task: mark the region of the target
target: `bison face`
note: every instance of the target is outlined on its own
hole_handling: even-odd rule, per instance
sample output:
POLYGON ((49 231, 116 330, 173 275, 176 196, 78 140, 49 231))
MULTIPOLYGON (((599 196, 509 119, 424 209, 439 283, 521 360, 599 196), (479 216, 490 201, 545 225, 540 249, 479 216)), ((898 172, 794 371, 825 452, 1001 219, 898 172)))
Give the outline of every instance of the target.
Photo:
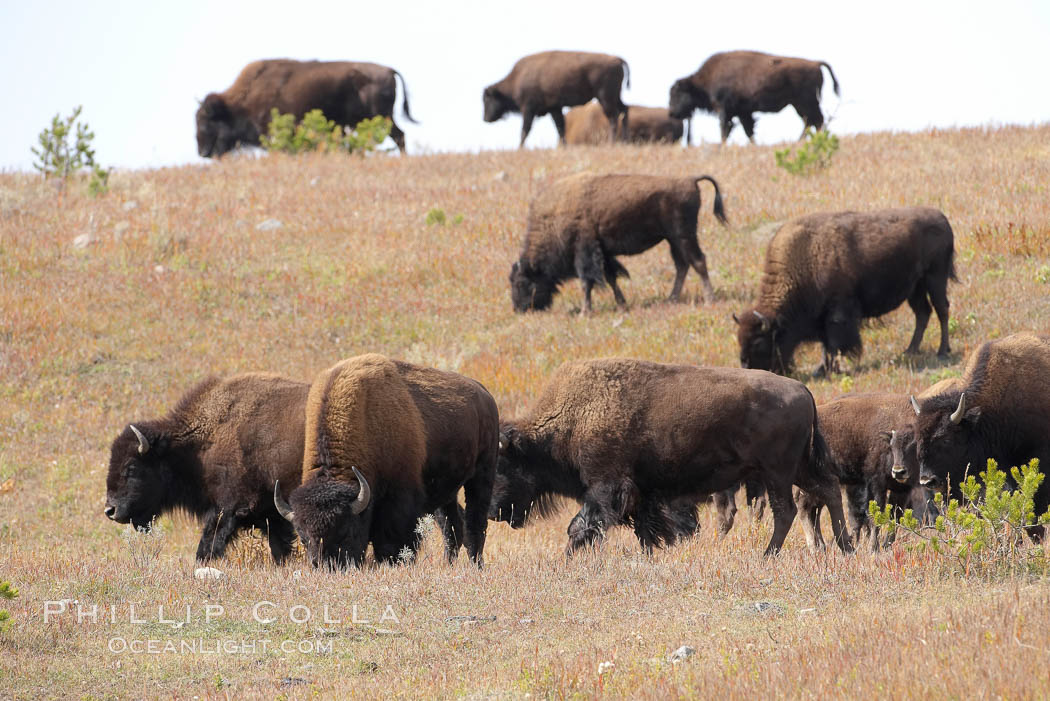
POLYGON ((935 491, 943 490, 951 483, 952 488, 960 482, 968 469, 977 472, 985 467, 972 461, 986 458, 982 450, 971 450, 976 427, 980 416, 980 408, 966 408, 965 392, 957 397, 958 405, 953 402, 956 398, 954 394, 932 398, 923 403, 916 418, 914 432, 920 485, 935 491))
POLYGON ((211 157, 217 158, 234 149, 238 145, 239 140, 229 108, 223 99, 215 94, 209 94, 201 104, 196 114, 196 133, 199 155, 204 158, 211 157))
POLYGON ((696 86, 687 78, 677 80, 670 89, 669 106, 669 113, 671 117, 678 119, 687 119, 698 109, 711 112, 713 108, 708 92, 696 86))
POLYGON ((535 471, 531 470, 514 429, 507 429, 501 432, 499 454, 489 513, 489 520, 508 522, 515 529, 523 527, 541 495, 535 471))
POLYGON ((517 110, 517 107, 513 101, 493 86, 489 86, 483 91, 484 114, 484 122, 494 122, 499 120, 509 113, 517 110))
POLYGON ((175 506, 174 496, 180 492, 179 481, 171 464, 167 437, 143 423, 141 429, 133 425, 126 427, 113 442, 107 480, 107 492, 104 512, 107 517, 118 523, 130 523, 137 529, 149 529, 154 518, 175 506))
POLYGON ((366 498, 363 509, 361 497, 370 492, 366 482, 345 482, 331 478, 323 472, 309 480, 294 491, 290 498, 292 512, 286 512, 278 505, 284 515, 292 521, 300 539, 305 545, 310 562, 315 566, 341 567, 362 562, 369 539, 372 512, 366 498))
POLYGON ((521 266, 519 262, 514 262, 509 277, 512 302, 515 311, 520 313, 532 310, 543 311, 551 306, 555 287, 545 276, 535 274, 521 266))
POLYGON ((781 372, 786 371, 776 352, 775 339, 777 323, 762 315, 756 310, 749 310, 739 317, 734 314, 733 318, 737 325, 737 333, 740 350, 740 359, 741 367, 748 369, 757 369, 781 372))

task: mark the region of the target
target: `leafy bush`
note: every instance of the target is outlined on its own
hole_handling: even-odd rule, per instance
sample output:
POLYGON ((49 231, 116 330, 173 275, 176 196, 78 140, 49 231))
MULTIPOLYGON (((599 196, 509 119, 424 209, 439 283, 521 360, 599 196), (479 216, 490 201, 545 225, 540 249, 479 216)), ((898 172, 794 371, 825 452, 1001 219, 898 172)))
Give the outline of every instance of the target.
POLYGON ((935 495, 935 502, 942 513, 931 528, 921 529, 910 508, 898 518, 893 515, 891 505, 881 511, 873 500, 869 505, 869 513, 875 526, 901 529, 920 537, 913 547, 925 552, 933 552, 954 570, 969 574, 1005 574, 1045 570, 1048 563, 1041 548, 1025 548, 1022 535, 1026 528, 1050 523, 1050 509, 1037 517, 1034 508, 1034 496, 1044 478, 1036 458, 1024 466, 1011 468, 1010 473, 1017 488, 1005 489, 1007 473, 999 470, 995 460, 988 459, 986 471, 980 472, 980 480, 970 475, 958 486, 964 500, 951 499, 945 509, 943 497, 939 493, 935 495))
POLYGON ((38 136, 39 148, 31 147, 32 152, 38 159, 32 165, 47 178, 58 177, 63 181, 85 169, 91 169, 88 185, 90 193, 96 196, 108 190, 109 171, 100 167, 95 161, 95 150, 90 146, 95 136, 86 123, 78 121, 83 107, 78 105, 69 117, 62 119, 57 113, 53 118, 51 128, 45 128, 38 136), (75 141, 70 145, 70 137, 75 135, 75 141))
POLYGON ((309 151, 331 152, 336 151, 365 153, 373 151, 389 135, 392 124, 390 119, 379 116, 359 122, 353 129, 342 128, 333 121, 326 118, 321 110, 317 109, 309 111, 297 125, 294 114, 282 114, 273 107, 267 133, 262 140, 262 146, 268 151, 278 151, 293 154, 309 151))
MULTIPOLYGON (((6 581, 0 581, 0 599, 12 600, 18 596, 18 590, 11 586, 10 582, 6 581)), ((10 624, 10 613, 6 610, 0 609, 0 633, 4 632, 10 624)))
POLYGON ((425 223, 429 226, 438 225, 443 227, 446 222, 446 215, 443 209, 439 208, 432 208, 427 213, 425 217, 425 223))
POLYGON ((791 147, 775 151, 776 165, 795 175, 807 175, 827 167, 830 163, 833 155, 839 148, 839 138, 826 130, 817 131, 812 128, 808 128, 805 133, 803 142, 794 153, 791 147))

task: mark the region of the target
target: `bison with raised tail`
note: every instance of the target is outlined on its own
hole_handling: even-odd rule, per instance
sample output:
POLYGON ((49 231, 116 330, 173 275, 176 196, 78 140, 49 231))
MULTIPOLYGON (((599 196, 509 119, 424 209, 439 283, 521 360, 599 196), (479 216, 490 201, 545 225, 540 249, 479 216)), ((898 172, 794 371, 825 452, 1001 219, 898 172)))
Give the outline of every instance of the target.
POLYGON ((299 484, 302 468, 304 415, 309 385, 271 374, 249 373, 222 379, 210 378, 189 391, 165 418, 139 421, 128 425, 113 442, 108 473, 105 515, 115 521, 145 528, 158 516, 179 508, 205 522, 196 555, 199 562, 221 557, 232 538, 242 530, 257 528, 266 533, 273 559, 280 564, 289 553, 296 534, 275 509, 271 495, 278 480, 289 489, 299 484))
POLYGON ((790 370, 795 349, 805 341, 820 341, 825 355, 817 374, 832 370, 839 352, 859 359, 862 349, 860 321, 890 312, 906 300, 915 315, 915 329, 906 353, 917 353, 930 316, 930 302, 938 317, 941 332, 938 356, 949 355, 947 282, 955 279, 953 231, 944 215, 937 209, 921 207, 860 212, 821 213, 801 217, 782 226, 768 245, 758 304, 735 318, 742 367, 772 370, 784 374, 790 370))
MULTIPOLYGON (((681 140, 685 128, 682 120, 670 117, 667 108, 644 107, 635 105, 628 105, 626 117, 629 128, 618 126, 618 131, 625 141, 632 143, 666 143, 671 144, 681 140)), ((609 127, 601 105, 594 100, 584 105, 570 109, 565 115, 565 141, 567 145, 599 145, 611 142, 609 127)), ((621 117, 620 124, 624 123, 621 117)))
POLYGON ((584 293, 583 313, 591 311, 591 293, 593 286, 609 282, 618 305, 626 307, 626 301, 617 283, 617 277, 629 275, 615 256, 639 254, 663 241, 668 241, 677 274, 669 298, 677 302, 690 265, 701 275, 705 299, 712 302, 714 293, 708 275, 705 257, 697 242, 697 221, 700 207, 699 182, 706 179, 715 187, 714 214, 723 225, 726 219, 719 187, 712 176, 676 177, 637 175, 599 175, 581 173, 557 180, 537 195, 530 206, 525 237, 519 260, 513 264, 510 275, 511 296, 515 311, 544 310, 550 306, 554 294, 565 279, 576 277, 581 280, 584 293))
POLYGON ((840 546, 849 549, 837 481, 827 470, 825 444, 819 429, 814 400, 803 384, 760 371, 669 365, 629 359, 605 359, 565 363, 554 374, 526 417, 504 423, 490 518, 522 527, 533 510, 543 511, 554 496, 564 496, 584 503, 570 530, 569 552, 600 540, 606 528, 631 524, 644 550, 674 540, 693 523, 681 506, 682 497, 700 498, 735 486, 750 476, 766 484, 775 527, 766 554, 779 551, 796 514, 791 485, 796 484, 822 496, 829 505, 840 546))
POLYGON ((754 112, 778 112, 791 104, 804 122, 803 136, 809 127, 823 128, 824 119, 820 106, 820 97, 823 84, 822 68, 826 68, 832 79, 836 95, 840 93, 839 83, 827 62, 776 56, 754 51, 732 51, 715 54, 708 58, 696 73, 675 82, 670 91, 670 115, 680 119, 689 118, 697 109, 718 115, 720 121, 722 142, 725 143, 734 125, 734 118, 739 119, 749 140, 754 141, 754 112))
POLYGON ((312 384, 306 408, 305 451, 302 457, 302 482, 286 502, 278 490, 272 498, 283 516, 294 524, 314 565, 360 564, 371 541, 377 562, 395 563, 403 552, 414 553, 417 545, 416 524, 420 516, 435 512, 442 524, 450 562, 463 542, 472 561, 481 566, 499 437, 499 420, 495 401, 480 383, 463 376, 368 354, 345 360, 320 374, 312 384), (465 525, 456 500, 461 486, 465 491, 465 525))
POLYGON ((626 62, 619 57, 598 53, 559 51, 548 51, 527 56, 519 60, 504 79, 485 88, 483 92, 484 121, 492 123, 511 113, 521 113, 523 121, 519 147, 523 147, 535 117, 549 114, 554 122, 561 142, 565 142, 565 120, 562 109, 567 106, 583 105, 596 97, 608 122, 610 135, 616 135, 618 119, 623 116, 626 124, 627 108, 621 98, 621 87, 626 77, 629 88, 629 70, 626 62))
POLYGON ((391 137, 401 152, 405 152, 404 132, 393 121, 393 111, 396 98, 396 77, 402 81, 402 112, 407 121, 415 123, 409 111, 407 88, 400 73, 392 68, 368 62, 330 62, 272 59, 253 62, 244 68, 232 86, 222 93, 209 93, 201 103, 196 115, 198 152, 200 156, 217 158, 240 145, 258 145, 262 136, 267 133, 272 108, 295 115, 297 121, 312 109, 321 109, 327 118, 342 126, 352 128, 363 120, 378 116, 391 118, 391 137))
MULTIPOLYGON (((1003 471, 1038 458, 1044 471, 1050 460, 1050 336, 1022 333, 984 343, 969 359, 962 377, 953 388, 912 402, 915 412, 913 430, 920 471, 920 484, 933 489, 942 490, 950 485, 956 497, 958 486, 968 474, 975 475, 985 469, 987 459, 994 459, 1003 471)), ((1035 515, 1042 515, 1050 504, 1050 481, 1044 480, 1034 496, 1035 515)), ((1043 535, 1041 527, 1033 527, 1029 533, 1038 540, 1043 535)))

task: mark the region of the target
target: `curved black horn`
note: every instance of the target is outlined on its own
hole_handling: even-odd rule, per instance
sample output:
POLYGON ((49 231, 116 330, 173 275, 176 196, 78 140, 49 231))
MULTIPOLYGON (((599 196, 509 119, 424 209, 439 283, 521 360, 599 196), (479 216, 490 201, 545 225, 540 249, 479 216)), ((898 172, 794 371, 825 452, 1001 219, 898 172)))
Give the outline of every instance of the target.
POLYGON ((352 466, 352 470, 359 482, 360 490, 358 495, 351 509, 352 514, 357 515, 364 511, 367 507, 370 501, 371 493, 369 485, 366 479, 356 467, 352 466))
POLYGON ((275 482, 274 495, 274 503, 280 515, 288 521, 293 521, 294 517, 294 511, 281 494, 279 488, 279 481, 275 482))
POLYGON ((144 454, 148 452, 150 448, 150 443, 143 433, 133 425, 129 424, 129 427, 139 441, 138 450, 138 454, 144 454))

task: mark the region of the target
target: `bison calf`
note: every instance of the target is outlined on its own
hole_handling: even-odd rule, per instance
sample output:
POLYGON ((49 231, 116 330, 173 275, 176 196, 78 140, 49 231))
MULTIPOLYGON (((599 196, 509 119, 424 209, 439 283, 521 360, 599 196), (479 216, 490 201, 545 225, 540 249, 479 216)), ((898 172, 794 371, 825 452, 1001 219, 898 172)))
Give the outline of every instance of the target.
POLYGON ((471 560, 481 565, 497 453, 499 424, 496 403, 481 384, 464 376, 368 354, 344 360, 319 375, 311 385, 306 411, 305 448, 302 458, 302 483, 286 503, 277 492, 273 500, 284 517, 293 522, 313 564, 360 564, 371 541, 377 562, 396 563, 403 552, 414 553, 417 545, 416 523, 420 516, 435 511, 442 522, 449 561, 454 559, 463 540, 471 560), (465 527, 456 501, 461 486, 466 491, 465 527))
POLYGON ((829 501, 841 547, 849 548, 836 481, 825 471, 826 448, 818 427, 814 400, 803 384, 760 371, 668 365, 628 359, 606 359, 565 363, 556 371, 526 417, 504 423, 490 517, 521 528, 534 508, 544 511, 553 496, 566 496, 584 504, 570 531, 569 552, 600 539, 606 528, 632 524, 644 550, 676 539, 693 523, 677 501, 688 495, 694 499, 730 488, 752 476, 766 484, 775 527, 766 554, 776 553, 782 545, 797 511, 791 496, 793 483, 814 491, 829 501))
POLYGON ((273 559, 279 563, 290 553, 295 533, 274 507, 272 495, 278 480, 289 490, 298 484, 301 475, 305 408, 309 385, 274 375, 253 373, 206 380, 186 394, 166 418, 140 421, 128 425, 113 442, 108 473, 105 515, 116 522, 147 528, 157 516, 182 508, 205 523, 197 551, 198 561, 221 557, 236 532, 256 527, 267 534, 273 559))
POLYGON ((906 352, 917 353, 930 316, 930 301, 939 318, 941 334, 938 355, 949 354, 947 282, 955 279, 953 232, 945 216, 934 208, 909 208, 858 212, 822 213, 801 217, 782 226, 768 245, 758 304, 735 318, 742 367, 772 370, 782 374, 790 371, 794 350, 804 341, 821 341, 825 356, 817 374, 831 370, 839 352, 858 358, 863 350, 859 330, 861 320, 891 312, 906 300, 915 314, 915 330, 906 352))
POLYGON ((565 279, 576 277, 581 280, 584 293, 583 313, 591 311, 591 289, 605 281, 611 285, 618 306, 626 306, 626 301, 617 283, 617 277, 629 275, 615 256, 640 254, 664 240, 668 242, 677 274, 669 298, 677 302, 690 265, 701 275, 705 300, 712 301, 713 294, 705 259, 697 241, 697 220, 701 203, 697 183, 705 179, 715 187, 714 214, 723 225, 726 221, 719 185, 711 176, 671 177, 640 175, 597 175, 581 173, 555 181, 534 198, 530 206, 525 237, 519 260, 513 264, 510 275, 511 296, 515 311, 544 310, 550 306, 554 294, 565 279))

